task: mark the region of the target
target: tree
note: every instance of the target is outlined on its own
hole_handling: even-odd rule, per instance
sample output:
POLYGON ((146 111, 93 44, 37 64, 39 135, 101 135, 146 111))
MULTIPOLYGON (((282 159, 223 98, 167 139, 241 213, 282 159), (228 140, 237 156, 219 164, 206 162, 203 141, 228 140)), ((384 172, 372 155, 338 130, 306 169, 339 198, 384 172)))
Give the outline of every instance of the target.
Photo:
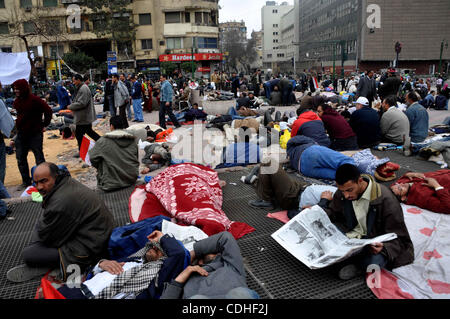
POLYGON ((194 62, 190 62, 192 61, 188 62, 183 62, 181 65, 181 69, 186 73, 191 73, 193 69, 194 67, 194 70, 197 66, 198 65, 194 62))
POLYGON ((97 63, 94 58, 87 55, 83 52, 75 52, 71 53, 66 53, 63 57, 64 62, 69 66, 76 66, 76 69, 81 73, 85 73, 89 70, 92 69, 97 68, 97 63))
POLYGON ((168 76, 172 75, 174 71, 178 68, 176 64, 172 62, 162 62, 161 65, 161 69, 165 72, 162 72, 168 75, 168 76))
POLYGON ((223 40, 224 44, 223 51, 228 53, 227 61, 228 67, 237 72, 244 71, 247 73, 250 73, 250 66, 256 57, 256 53, 255 48, 256 39, 253 38, 249 40, 241 38, 240 33, 234 30, 230 30, 223 33, 223 40))
POLYGON ((131 9, 129 7, 132 1, 128 0, 85 0, 84 6, 85 4, 84 12, 91 15, 94 25, 93 32, 99 37, 109 37, 115 43, 116 43, 119 50, 126 54, 131 53, 132 45, 136 36, 136 29, 138 25, 133 22, 133 17, 131 9))
POLYGON ((34 39, 39 38, 41 43, 43 39, 50 42, 56 42, 57 46, 60 41, 64 39, 64 35, 62 34, 60 20, 48 19, 47 13, 50 8, 42 8, 32 7, 30 11, 21 11, 16 7, 8 8, 7 15, 0 17, 9 21, 8 24, 8 34, 4 34, 0 35, 2 37, 16 38, 22 40, 25 46, 31 66, 31 75, 37 75, 35 64, 35 60, 32 56, 30 48, 30 43, 34 39))

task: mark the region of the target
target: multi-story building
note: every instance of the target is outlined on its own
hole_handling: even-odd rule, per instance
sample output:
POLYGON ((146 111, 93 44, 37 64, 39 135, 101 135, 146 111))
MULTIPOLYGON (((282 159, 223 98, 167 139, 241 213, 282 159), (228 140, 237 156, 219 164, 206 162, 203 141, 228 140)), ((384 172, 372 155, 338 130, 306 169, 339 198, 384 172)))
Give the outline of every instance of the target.
POLYGON ((233 21, 229 22, 220 23, 219 26, 219 41, 221 45, 221 47, 225 47, 225 43, 226 39, 224 38, 224 34, 228 32, 232 32, 237 35, 236 39, 240 42, 238 43, 246 44, 247 42, 247 28, 244 21, 239 22, 233 21))
POLYGON ((265 5, 261 8, 262 20, 263 44, 263 68, 266 70, 270 69, 275 73, 281 72, 281 64, 286 61, 286 49, 282 49, 282 18, 295 7, 284 2, 279 5, 274 1, 267 1, 265 5))
MULTIPOLYGON (((406 3, 401 1, 367 0, 301 0, 296 10, 299 15, 299 43, 299 69, 315 69, 319 71, 341 74, 343 64, 346 73, 369 69, 380 70, 393 66, 396 59, 395 44, 399 41, 403 47, 399 59, 398 68, 403 69, 412 69, 418 74, 429 74, 438 69, 440 60, 441 45, 448 40, 448 30, 450 26, 448 15, 449 0, 440 0, 425 2, 421 0, 411 0, 406 3)), ((442 52, 443 60, 450 60, 450 50, 446 49, 444 44, 442 52)))
POLYGON ((54 26, 54 31, 51 37, 40 35, 27 37, 29 48, 34 51, 39 63, 45 66, 49 76, 56 76, 56 57, 75 50, 80 50, 102 62, 106 61, 107 51, 116 51, 118 72, 138 72, 150 69, 159 73, 160 62, 170 61, 178 63, 194 59, 198 65, 197 74, 209 73, 211 63, 220 63, 221 57, 218 45, 219 30, 218 25, 218 0, 138 0, 130 1, 127 17, 131 18, 136 26, 135 38, 127 43, 120 45, 111 40, 111 35, 99 36, 98 32, 94 32, 99 25, 89 9, 80 7, 81 23, 77 28, 68 27, 67 22, 73 12, 68 9, 70 5, 83 3, 79 0, 0 0, 0 47, 2 51, 13 52, 21 52, 26 51, 25 44, 20 38, 11 34, 10 25, 20 23, 20 32, 25 33, 32 27, 26 20, 38 16, 53 22, 54 26))
POLYGON ((256 57, 255 61, 251 64, 251 68, 254 69, 262 69, 263 65, 263 32, 261 31, 253 31, 251 35, 252 38, 255 39, 255 46, 254 48, 256 53, 256 57))

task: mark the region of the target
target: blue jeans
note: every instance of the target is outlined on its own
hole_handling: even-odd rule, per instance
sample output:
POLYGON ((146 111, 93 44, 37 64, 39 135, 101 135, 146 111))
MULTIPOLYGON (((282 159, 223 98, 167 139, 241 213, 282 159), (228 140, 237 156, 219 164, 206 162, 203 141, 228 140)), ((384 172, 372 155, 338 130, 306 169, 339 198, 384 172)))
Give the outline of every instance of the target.
POLYGON ((263 86, 265 90, 265 94, 267 99, 270 99, 271 92, 272 90, 271 91, 271 86, 267 84, 263 84, 263 86))
POLYGON ((142 99, 133 99, 133 104, 134 116, 136 121, 142 122, 144 121, 142 107, 142 99))
POLYGON ((231 106, 228 112, 228 115, 231 115, 233 120, 239 119, 243 119, 246 117, 240 116, 239 116, 236 110, 236 108, 232 107, 231 106))
POLYGON ((109 109, 109 110, 111 117, 116 116, 116 108, 114 104, 114 96, 112 95, 110 95, 106 97, 108 99, 109 109))
MULTIPOLYGON (((243 287, 239 287, 231 290, 222 298, 220 299, 260 299, 259 295, 253 290, 243 287)), ((203 295, 195 295, 190 298, 191 299, 211 299, 207 296, 203 295)))
MULTIPOLYGON (((0 199, 9 198, 10 198, 10 196, 6 188, 5 187, 1 181, 0 183, 0 199)), ((0 200, 0 217, 6 217, 7 207, 6 203, 2 200, 0 200)))

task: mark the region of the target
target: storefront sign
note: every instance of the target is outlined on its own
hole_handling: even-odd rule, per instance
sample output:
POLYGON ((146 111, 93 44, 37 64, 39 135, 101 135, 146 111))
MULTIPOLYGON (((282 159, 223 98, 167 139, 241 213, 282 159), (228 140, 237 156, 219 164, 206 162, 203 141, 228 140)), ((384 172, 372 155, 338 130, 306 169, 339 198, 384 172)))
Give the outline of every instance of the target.
MULTIPOLYGON (((167 55, 160 55, 159 59, 161 63, 162 62, 187 62, 192 61, 192 54, 171 54, 167 55)), ((223 58, 223 54, 201 53, 197 53, 199 54, 194 54, 194 61, 221 61, 223 58)))

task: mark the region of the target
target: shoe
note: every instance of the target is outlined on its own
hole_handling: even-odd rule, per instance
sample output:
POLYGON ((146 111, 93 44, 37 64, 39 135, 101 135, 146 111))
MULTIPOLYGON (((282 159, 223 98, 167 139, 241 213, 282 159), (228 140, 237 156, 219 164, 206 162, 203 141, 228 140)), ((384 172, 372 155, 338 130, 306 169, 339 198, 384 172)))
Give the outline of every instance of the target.
POLYGON ((80 158, 80 153, 78 152, 72 156, 75 158, 80 158))
POLYGON ((45 275, 50 269, 46 267, 34 268, 28 266, 24 264, 22 264, 11 269, 7 272, 6 276, 9 281, 16 282, 18 283, 27 281, 33 279, 33 278, 45 275))
POLYGON ((352 264, 348 265, 347 265, 340 269, 338 275, 341 280, 349 280, 361 275, 362 275, 362 270, 357 267, 356 265, 352 264))
POLYGON ((249 205, 254 208, 267 209, 272 210, 270 209, 274 209, 273 203, 262 200, 258 199, 259 200, 252 200, 248 202, 249 205))

